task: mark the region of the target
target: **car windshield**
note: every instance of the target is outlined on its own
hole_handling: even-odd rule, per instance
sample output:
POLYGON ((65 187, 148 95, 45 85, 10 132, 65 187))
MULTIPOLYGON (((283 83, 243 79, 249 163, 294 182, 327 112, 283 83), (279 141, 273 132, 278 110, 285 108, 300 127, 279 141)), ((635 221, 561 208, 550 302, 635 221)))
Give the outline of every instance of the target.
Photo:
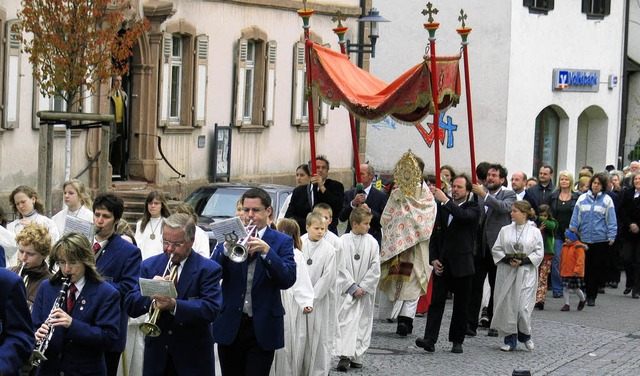
POLYGON ((236 210, 236 203, 243 193, 243 190, 222 188, 217 188, 213 194, 209 191, 202 191, 190 198, 191 203, 195 205, 196 211, 200 216, 207 217, 227 217, 229 218, 235 216, 236 210))

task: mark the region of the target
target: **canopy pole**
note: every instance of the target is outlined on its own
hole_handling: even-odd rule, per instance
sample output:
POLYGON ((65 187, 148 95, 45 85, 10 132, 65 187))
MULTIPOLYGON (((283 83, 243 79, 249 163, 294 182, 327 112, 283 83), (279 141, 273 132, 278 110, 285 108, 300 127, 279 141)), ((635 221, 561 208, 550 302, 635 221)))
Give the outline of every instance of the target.
POLYGON ((425 15, 429 13, 428 22, 423 25, 429 34, 430 61, 432 101, 434 106, 433 119, 434 144, 435 160, 436 186, 439 189, 443 186, 440 178, 440 166, 439 119, 440 115, 439 110, 439 103, 438 82, 435 41, 436 41, 435 33, 439 26, 439 23, 435 22, 432 15, 438 13, 438 10, 432 7, 431 3, 427 3, 427 8, 421 12, 425 15))
POLYGON ((462 8, 458 20, 462 22, 462 27, 455 30, 460 34, 464 66, 465 86, 465 91, 467 99, 467 109, 469 140, 470 154, 472 178, 473 183, 477 184, 475 153, 474 131, 473 126, 471 91, 469 67, 468 54, 468 36, 473 29, 465 26, 465 20, 467 16, 462 8))
MULTIPOLYGON (((351 112, 349 112, 349 118, 351 130, 352 145, 354 154, 354 167, 356 179, 356 188, 362 188, 362 178, 360 168, 360 164, 358 143, 358 139, 355 122, 355 118, 351 112)), ((339 16, 332 18, 338 20, 338 27, 334 28, 333 30, 339 38, 339 43, 342 54, 347 55, 346 46, 346 42, 344 38, 345 34, 349 27, 344 27, 341 23, 342 20, 346 20, 346 17, 343 18, 339 16)))
POLYGON ((310 39, 310 19, 314 12, 312 9, 307 10, 305 5, 305 9, 298 10, 297 12, 303 21, 303 25, 305 41, 305 47, 306 79, 305 98, 307 102, 308 108, 309 131, 310 137, 310 161, 311 165, 310 167, 312 176, 316 174, 317 170, 316 165, 315 134, 315 130, 313 106, 312 87, 311 61, 310 54, 312 41, 310 39))

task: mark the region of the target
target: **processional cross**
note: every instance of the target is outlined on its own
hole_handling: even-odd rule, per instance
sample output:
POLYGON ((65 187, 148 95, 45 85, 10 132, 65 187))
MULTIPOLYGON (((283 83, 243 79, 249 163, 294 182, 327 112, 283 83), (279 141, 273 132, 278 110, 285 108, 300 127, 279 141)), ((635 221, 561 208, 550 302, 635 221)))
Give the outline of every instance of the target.
POLYGON ((347 18, 341 11, 337 11, 335 15, 331 19, 332 22, 338 22, 338 28, 342 28, 343 26, 341 22, 347 20, 347 18))
POLYGON ((421 13, 426 16, 428 13, 428 23, 433 23, 434 19, 433 16, 434 14, 438 14, 438 10, 437 8, 433 8, 433 6, 431 2, 430 2, 426 4, 427 8, 422 11, 421 13))
POLYGON ((467 18, 467 14, 463 12, 465 11, 462 9, 461 8, 460 15, 458 18, 458 21, 461 21, 463 30, 465 27, 465 21, 467 18))

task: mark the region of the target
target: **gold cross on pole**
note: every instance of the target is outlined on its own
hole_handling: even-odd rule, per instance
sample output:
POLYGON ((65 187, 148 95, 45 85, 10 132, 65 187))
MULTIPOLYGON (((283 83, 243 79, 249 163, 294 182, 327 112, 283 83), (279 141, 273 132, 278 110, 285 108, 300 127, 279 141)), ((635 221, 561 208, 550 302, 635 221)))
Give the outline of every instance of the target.
POLYGON ((334 17, 331 18, 331 21, 334 22, 338 22, 338 28, 342 28, 343 26, 341 22, 347 20, 347 16, 343 15, 341 11, 337 11, 334 17))
POLYGON ((427 15, 428 13, 428 23, 433 23, 434 19, 433 16, 434 14, 438 14, 438 10, 437 8, 433 8, 433 6, 431 2, 428 2, 426 6, 428 7, 421 12, 423 15, 427 15))
POLYGON ((463 12, 465 11, 462 8, 460 11, 460 16, 458 17, 458 21, 461 21, 463 30, 465 27, 465 21, 467 18, 467 14, 463 12))
POLYGON ((306 12, 307 8, 307 3, 306 5, 307 1, 306 0, 302 0, 304 9, 306 12))

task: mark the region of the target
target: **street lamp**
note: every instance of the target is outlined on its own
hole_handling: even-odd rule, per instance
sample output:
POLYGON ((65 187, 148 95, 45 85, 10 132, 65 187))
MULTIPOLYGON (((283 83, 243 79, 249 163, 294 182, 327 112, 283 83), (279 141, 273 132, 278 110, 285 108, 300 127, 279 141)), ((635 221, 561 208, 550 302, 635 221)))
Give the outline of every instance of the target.
MULTIPOLYGON (((371 42, 370 44, 360 43, 352 43, 347 39, 347 53, 358 53, 359 55, 365 53, 370 53, 372 58, 375 57, 375 48, 376 42, 379 36, 378 33, 378 22, 391 22, 378 14, 380 13, 376 8, 372 8, 367 15, 361 15, 358 20, 360 24, 360 30, 363 30, 365 23, 370 22, 370 33, 369 38, 371 42)), ((363 36, 358 40, 362 41, 365 37, 363 36)))

